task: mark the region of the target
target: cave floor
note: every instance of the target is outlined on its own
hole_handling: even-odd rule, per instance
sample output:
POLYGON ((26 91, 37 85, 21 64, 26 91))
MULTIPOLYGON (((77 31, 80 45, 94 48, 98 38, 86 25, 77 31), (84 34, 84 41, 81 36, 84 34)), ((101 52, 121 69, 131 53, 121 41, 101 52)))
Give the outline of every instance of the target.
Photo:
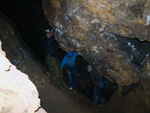
POLYGON ((92 103, 92 100, 89 99, 82 94, 78 92, 75 93, 75 92, 69 90, 67 86, 68 85, 64 85, 65 88, 63 90, 57 89, 54 86, 47 84, 47 88, 42 88, 42 90, 43 94, 40 94, 41 102, 42 107, 49 113, 104 113, 101 108, 106 105, 103 105, 99 106, 92 103), (47 92, 49 93, 44 93, 47 92))
POLYGON ((79 92, 77 91, 78 92, 70 91, 67 86, 68 85, 65 85, 65 89, 63 91, 67 96, 68 94, 69 99, 70 98, 80 105, 86 107, 84 108, 90 109, 88 110, 92 112, 90 113, 105 113, 103 112, 102 111, 101 107, 105 106, 103 105, 95 105, 92 101, 92 100, 87 97, 79 92))

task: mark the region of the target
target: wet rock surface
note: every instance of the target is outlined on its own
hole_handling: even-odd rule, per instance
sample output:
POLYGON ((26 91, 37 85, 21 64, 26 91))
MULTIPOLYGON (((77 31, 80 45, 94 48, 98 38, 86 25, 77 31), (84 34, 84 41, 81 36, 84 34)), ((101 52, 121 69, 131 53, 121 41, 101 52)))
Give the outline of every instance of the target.
MULTIPOLYGON (((55 36, 57 40, 61 46, 65 51, 69 51, 73 50, 78 52, 82 56, 92 65, 96 68, 100 75, 102 75, 110 81, 115 82, 119 85, 118 94, 122 96, 127 94, 129 101, 136 101, 135 97, 140 97, 138 106, 146 108, 146 110, 150 110, 148 106, 150 101, 148 94, 150 94, 150 89, 148 81, 150 81, 149 71, 150 69, 149 65, 149 61, 150 31, 149 32, 150 24, 150 17, 149 10, 150 2, 147 0, 91 0, 82 0, 78 1, 72 0, 42 0, 44 12, 47 19, 50 25, 54 28, 55 32, 55 36), (141 93, 134 92, 135 88, 141 93), (139 105, 141 101, 141 106, 139 105)), ((136 111, 136 109, 132 109, 130 112, 136 111)), ((122 106, 123 107, 128 108, 127 106, 122 106)), ((120 101, 124 105, 124 102, 120 101)), ((133 103, 131 102, 131 106, 133 103)))

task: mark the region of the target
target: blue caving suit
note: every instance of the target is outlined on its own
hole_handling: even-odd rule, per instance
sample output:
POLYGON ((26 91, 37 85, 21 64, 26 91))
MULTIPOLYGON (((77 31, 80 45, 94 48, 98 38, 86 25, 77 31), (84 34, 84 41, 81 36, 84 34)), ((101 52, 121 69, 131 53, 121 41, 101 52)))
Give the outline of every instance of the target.
POLYGON ((102 78, 96 71, 92 66, 92 69, 90 73, 91 75, 92 80, 94 84, 94 103, 97 104, 99 103, 100 100, 100 104, 104 104, 105 102, 104 86, 104 84, 102 78))
POLYGON ((67 52, 67 53, 64 57, 61 63, 61 65, 62 69, 65 65, 66 69, 67 67, 68 73, 69 87, 73 87, 74 90, 76 90, 77 86, 77 82, 76 71, 75 64, 76 56, 80 55, 79 54, 73 51, 71 52, 67 52))

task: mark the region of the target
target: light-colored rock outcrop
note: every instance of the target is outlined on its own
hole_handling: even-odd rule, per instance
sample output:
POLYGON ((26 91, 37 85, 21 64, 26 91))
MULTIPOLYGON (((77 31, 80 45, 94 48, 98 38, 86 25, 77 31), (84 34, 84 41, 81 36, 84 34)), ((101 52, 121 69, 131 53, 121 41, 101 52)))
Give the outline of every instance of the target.
MULTIPOLYGON (((40 102, 39 95, 35 86, 29 79, 28 76, 17 69, 16 68, 13 64, 12 65, 8 59, 7 59, 4 51, 2 51, 1 46, 1 41, 0 43, 0 99, 0 112, 3 113, 25 113, 23 112, 33 113, 38 110, 40 106, 40 102)), ((42 112, 45 113, 47 112, 42 112)))

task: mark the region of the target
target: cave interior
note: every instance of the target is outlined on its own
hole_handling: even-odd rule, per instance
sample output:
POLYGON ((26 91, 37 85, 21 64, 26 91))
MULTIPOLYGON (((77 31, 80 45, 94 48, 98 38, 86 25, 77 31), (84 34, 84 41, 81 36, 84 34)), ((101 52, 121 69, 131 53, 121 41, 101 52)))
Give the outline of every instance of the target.
MULTIPOLYGON (((15 25, 21 36, 19 40, 23 47, 30 53, 32 53, 34 58, 41 62, 46 69, 47 67, 44 56, 44 54, 42 51, 42 47, 40 41, 45 29, 50 28, 49 24, 43 13, 42 4, 40 0, 1 0, 0 3, 0 8, 1 12, 5 14, 11 20, 11 24, 15 25)), ((117 38, 114 43, 119 43, 117 48, 122 51, 132 55, 133 57, 131 61, 134 65, 143 66, 144 62, 145 64, 145 59, 149 56, 150 50, 150 44, 146 41, 142 42, 137 39, 130 39, 121 37, 116 35, 115 37, 117 38), (140 53, 140 55, 138 54, 136 53, 140 53)), ((82 93, 83 94, 87 97, 92 100, 93 98, 93 86, 91 78, 89 73, 87 72, 86 67, 85 59, 81 56, 77 57, 76 64, 77 69, 78 85, 78 92, 82 93)), ((110 99, 113 93, 117 90, 119 84, 110 82, 105 78, 104 79, 104 86, 105 90, 106 102, 110 99)), ((140 84, 136 83, 124 88, 125 89, 121 92, 123 96, 139 85, 140 84)), ((61 61, 66 52, 62 50, 60 50, 60 61, 61 61)), ((64 82, 66 83, 68 82, 66 74, 64 69, 64 82)))

